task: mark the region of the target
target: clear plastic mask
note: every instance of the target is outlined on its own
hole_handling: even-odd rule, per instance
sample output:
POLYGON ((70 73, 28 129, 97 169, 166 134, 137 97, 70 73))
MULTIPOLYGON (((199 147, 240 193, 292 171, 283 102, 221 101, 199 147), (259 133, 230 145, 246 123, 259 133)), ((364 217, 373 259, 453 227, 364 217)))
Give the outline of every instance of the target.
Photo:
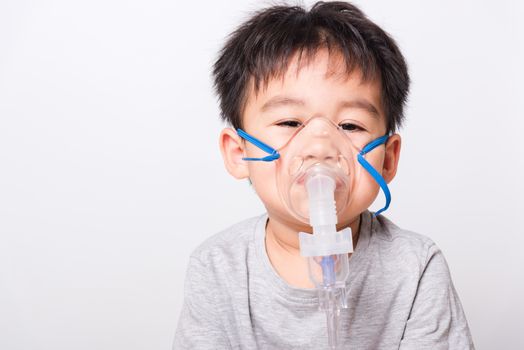
POLYGON ((362 167, 358 165, 358 155, 363 153, 362 149, 372 141, 368 133, 360 131, 354 124, 336 124, 328 118, 317 116, 309 119, 302 124, 295 121, 285 121, 281 124, 266 129, 266 134, 251 136, 239 129, 239 135, 271 155, 264 158, 246 158, 246 160, 260 160, 269 161, 279 159, 276 163, 276 170, 277 186, 282 200, 291 214, 297 219, 305 223, 309 223, 309 212, 307 192, 305 188, 305 177, 320 172, 328 173, 335 181, 335 202, 337 214, 341 212, 349 206, 352 199, 352 193, 358 184, 362 167))
MULTIPOLYGON (((298 219, 305 223, 309 223, 309 214, 308 197, 305 185, 306 177, 321 173, 329 173, 329 176, 335 180, 335 204, 337 213, 342 212, 350 203, 352 196, 350 195, 357 184, 359 176, 355 162, 358 149, 354 144, 357 133, 345 130, 328 119, 323 117, 313 117, 297 128, 284 145, 278 149, 282 159, 276 164, 277 176, 277 184, 280 195, 289 211, 298 219)), ((281 134, 285 134, 285 129, 290 129, 284 127, 281 134)))

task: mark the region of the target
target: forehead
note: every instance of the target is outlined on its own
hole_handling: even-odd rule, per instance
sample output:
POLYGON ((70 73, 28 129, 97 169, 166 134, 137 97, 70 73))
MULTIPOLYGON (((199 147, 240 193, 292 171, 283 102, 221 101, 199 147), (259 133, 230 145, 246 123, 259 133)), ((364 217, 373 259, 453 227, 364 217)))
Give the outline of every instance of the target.
POLYGON ((352 101, 362 105, 368 105, 370 111, 375 108, 376 115, 385 120, 381 99, 381 89, 380 80, 376 78, 370 78, 364 79, 362 72, 358 67, 350 70, 341 54, 323 49, 310 56, 305 56, 295 53, 290 59, 287 67, 282 74, 270 76, 257 87, 254 78, 250 79, 245 100, 243 117, 245 122, 257 114, 265 112, 272 108, 285 107, 302 108, 314 113, 330 113, 336 105, 352 101))

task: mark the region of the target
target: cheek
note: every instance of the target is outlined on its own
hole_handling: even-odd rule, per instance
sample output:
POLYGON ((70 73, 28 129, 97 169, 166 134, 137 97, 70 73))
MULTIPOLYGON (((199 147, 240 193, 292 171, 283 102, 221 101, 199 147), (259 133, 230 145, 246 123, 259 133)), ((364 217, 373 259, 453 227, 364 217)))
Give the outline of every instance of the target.
POLYGON ((250 162, 248 166, 249 172, 249 177, 252 183, 252 185, 259 197, 265 204, 274 202, 275 198, 278 198, 278 193, 276 184, 276 180, 275 165, 271 163, 257 162, 250 162))
MULTIPOLYGON (((366 156, 366 160, 381 174, 382 174, 383 167, 385 155, 385 152, 381 149, 377 148, 371 152, 366 156)), ((367 174, 370 179, 374 181, 372 177, 370 176, 368 172, 363 169, 365 174, 367 174)))
POLYGON ((355 189, 353 195, 354 196, 353 200, 357 206, 363 210, 365 210, 371 205, 378 194, 380 187, 376 181, 365 171, 362 174, 362 178, 358 185, 355 189))
MULTIPOLYGON (((365 194, 369 194, 376 197, 380 187, 376 181, 366 169, 364 169, 359 163, 360 171, 360 177, 358 187, 358 193, 365 194)), ((382 174, 384 158, 384 152, 380 152, 379 153, 377 149, 374 153, 367 155, 366 159, 375 170, 380 174, 382 174)))
MULTIPOLYGON (((371 175, 357 162, 356 166, 359 167, 359 171, 358 180, 355 185, 351 194, 351 203, 341 216, 345 218, 352 218, 369 208, 376 198, 381 188, 371 175)), ((383 153, 377 153, 378 154, 368 155, 366 159, 380 174, 382 171, 383 153)))
POLYGON ((268 154, 259 148, 249 143, 245 143, 245 155, 246 157, 257 158, 261 158, 267 156, 268 154))

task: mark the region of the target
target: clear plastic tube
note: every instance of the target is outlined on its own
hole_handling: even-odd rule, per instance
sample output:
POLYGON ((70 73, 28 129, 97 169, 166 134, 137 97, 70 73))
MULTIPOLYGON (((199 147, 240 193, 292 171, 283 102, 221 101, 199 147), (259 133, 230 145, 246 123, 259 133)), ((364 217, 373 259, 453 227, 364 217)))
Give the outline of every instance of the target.
POLYGON ((347 308, 347 298, 345 281, 348 275, 343 271, 347 271, 347 254, 340 254, 328 256, 310 258, 310 265, 310 275, 313 273, 318 293, 319 301, 319 309, 325 312, 326 316, 328 339, 330 349, 337 349, 339 337, 339 318, 341 309, 347 308))

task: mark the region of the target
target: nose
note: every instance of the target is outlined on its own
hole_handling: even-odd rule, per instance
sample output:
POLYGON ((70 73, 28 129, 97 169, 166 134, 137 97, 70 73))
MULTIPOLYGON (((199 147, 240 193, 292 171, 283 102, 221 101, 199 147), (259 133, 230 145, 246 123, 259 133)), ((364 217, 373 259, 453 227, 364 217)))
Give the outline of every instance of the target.
POLYGON ((302 153, 302 157, 306 160, 311 161, 313 160, 323 162, 328 162, 336 160, 338 158, 338 154, 336 149, 329 138, 323 139, 320 138, 316 139, 312 139, 306 144, 302 153))
POLYGON ((312 136, 322 138, 328 138, 331 132, 334 127, 330 121, 322 117, 314 117, 309 121, 305 127, 312 136))
POLYGON ((313 160, 323 162, 333 161, 338 159, 338 150, 334 143, 333 130, 334 126, 331 125, 329 121, 326 121, 321 118, 314 118, 306 125, 305 130, 308 135, 302 153, 302 157, 306 160, 312 161, 313 160))

